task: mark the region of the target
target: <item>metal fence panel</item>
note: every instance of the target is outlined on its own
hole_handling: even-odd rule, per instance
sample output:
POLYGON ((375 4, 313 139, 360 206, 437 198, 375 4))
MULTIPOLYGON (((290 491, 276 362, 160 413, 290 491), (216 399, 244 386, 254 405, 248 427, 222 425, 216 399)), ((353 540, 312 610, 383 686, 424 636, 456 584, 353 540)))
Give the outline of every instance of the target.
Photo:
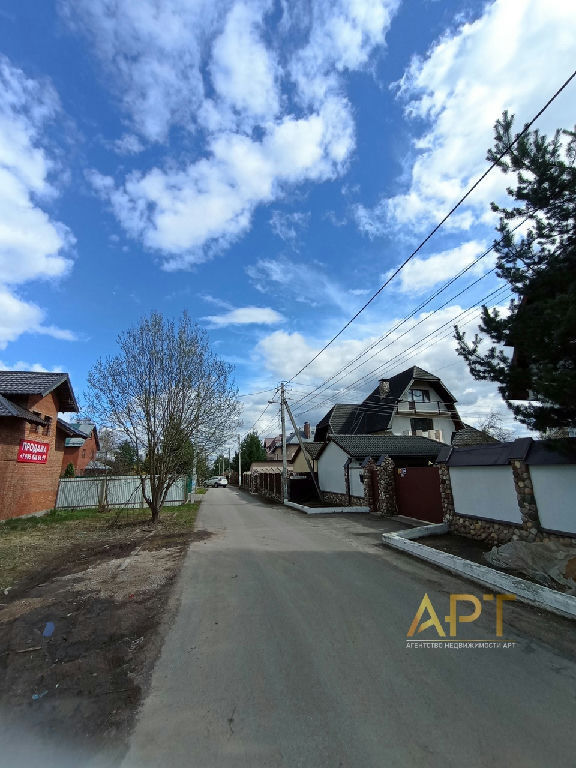
MULTIPOLYGON (((64 478, 60 479, 56 503, 56 508, 85 508, 96 507, 103 503, 115 507, 145 507, 139 476, 101 476, 96 477, 64 478)), ((186 476, 180 476, 168 491, 165 504, 175 505, 183 503, 186 499, 186 476)), ((151 483, 146 479, 146 492, 149 493, 151 483)))

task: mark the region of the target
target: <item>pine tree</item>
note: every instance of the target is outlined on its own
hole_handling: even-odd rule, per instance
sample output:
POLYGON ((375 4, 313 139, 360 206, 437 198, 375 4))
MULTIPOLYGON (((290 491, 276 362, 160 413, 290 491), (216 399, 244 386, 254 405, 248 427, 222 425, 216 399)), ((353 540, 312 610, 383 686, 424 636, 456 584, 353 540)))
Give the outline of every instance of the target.
MULTIPOLYGON (((536 130, 525 133, 497 164, 503 172, 516 174, 516 185, 506 190, 514 202, 507 209, 492 202, 492 209, 500 215, 499 238, 495 243, 498 276, 508 282, 515 296, 506 315, 483 306, 480 332, 490 338, 494 345, 481 354, 482 336, 477 334, 469 345, 463 333, 456 327, 457 352, 465 359, 474 379, 498 382, 500 392, 517 420, 539 432, 576 425, 576 132, 559 129, 550 140, 536 130), (512 359, 501 347, 514 347, 512 359), (526 403, 511 402, 515 400, 530 400, 526 403)), ((495 126, 495 147, 488 152, 488 160, 492 162, 513 142, 513 117, 505 113, 495 126)))

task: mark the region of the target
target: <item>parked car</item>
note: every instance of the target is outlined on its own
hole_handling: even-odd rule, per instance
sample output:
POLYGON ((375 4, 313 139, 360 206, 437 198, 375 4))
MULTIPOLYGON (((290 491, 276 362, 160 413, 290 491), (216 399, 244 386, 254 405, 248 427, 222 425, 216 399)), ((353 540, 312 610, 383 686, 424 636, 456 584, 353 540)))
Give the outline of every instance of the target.
POLYGON ((227 487, 227 479, 222 476, 215 476, 210 478, 206 482, 206 487, 214 487, 212 488, 221 487, 227 487))

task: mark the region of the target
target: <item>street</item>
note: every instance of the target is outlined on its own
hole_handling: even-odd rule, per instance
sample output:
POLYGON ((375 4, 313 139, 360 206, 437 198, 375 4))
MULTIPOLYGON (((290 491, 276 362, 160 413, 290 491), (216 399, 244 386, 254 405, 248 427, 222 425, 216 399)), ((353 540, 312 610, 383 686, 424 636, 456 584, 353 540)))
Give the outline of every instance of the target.
MULTIPOLYGON (((180 606, 167 637, 122 768, 164 767, 169 768, 285 768, 438 766, 460 768, 482 766, 573 766, 575 758, 576 630, 574 623, 518 604, 504 606, 504 636, 511 648, 407 648, 406 635, 426 592, 442 622, 449 609, 449 593, 471 593, 482 597, 482 588, 403 555, 381 548, 379 532, 402 525, 359 517, 308 518, 295 511, 262 502, 234 488, 208 490, 196 526, 213 532, 212 537, 190 547, 176 590, 180 606)), ((474 624, 458 624, 458 639, 494 638, 494 607, 489 605, 474 624)), ((426 640, 437 637, 434 627, 418 636, 426 640)))

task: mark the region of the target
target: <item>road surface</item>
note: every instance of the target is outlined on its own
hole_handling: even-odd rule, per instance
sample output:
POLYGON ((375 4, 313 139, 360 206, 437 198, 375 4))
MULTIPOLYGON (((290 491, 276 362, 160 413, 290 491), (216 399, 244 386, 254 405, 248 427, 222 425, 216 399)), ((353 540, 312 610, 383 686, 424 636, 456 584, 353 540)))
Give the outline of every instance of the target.
MULTIPOLYGON (((576 624, 520 605, 504 605, 504 639, 517 646, 497 649, 406 648, 406 635, 425 592, 442 620, 449 610, 449 593, 472 593, 482 598, 483 589, 419 561, 380 547, 380 530, 392 529, 395 523, 348 517, 308 518, 295 511, 261 502, 232 488, 209 490, 201 507, 197 527, 213 531, 212 539, 191 545, 178 585, 180 607, 168 634, 122 768, 373 768, 419 766, 450 768, 574 766, 576 762, 576 663, 570 649, 576 646, 576 624)), ((475 623, 459 625, 457 639, 495 639, 494 608, 488 605, 475 623)), ((417 637, 435 639, 434 627, 417 637)))

